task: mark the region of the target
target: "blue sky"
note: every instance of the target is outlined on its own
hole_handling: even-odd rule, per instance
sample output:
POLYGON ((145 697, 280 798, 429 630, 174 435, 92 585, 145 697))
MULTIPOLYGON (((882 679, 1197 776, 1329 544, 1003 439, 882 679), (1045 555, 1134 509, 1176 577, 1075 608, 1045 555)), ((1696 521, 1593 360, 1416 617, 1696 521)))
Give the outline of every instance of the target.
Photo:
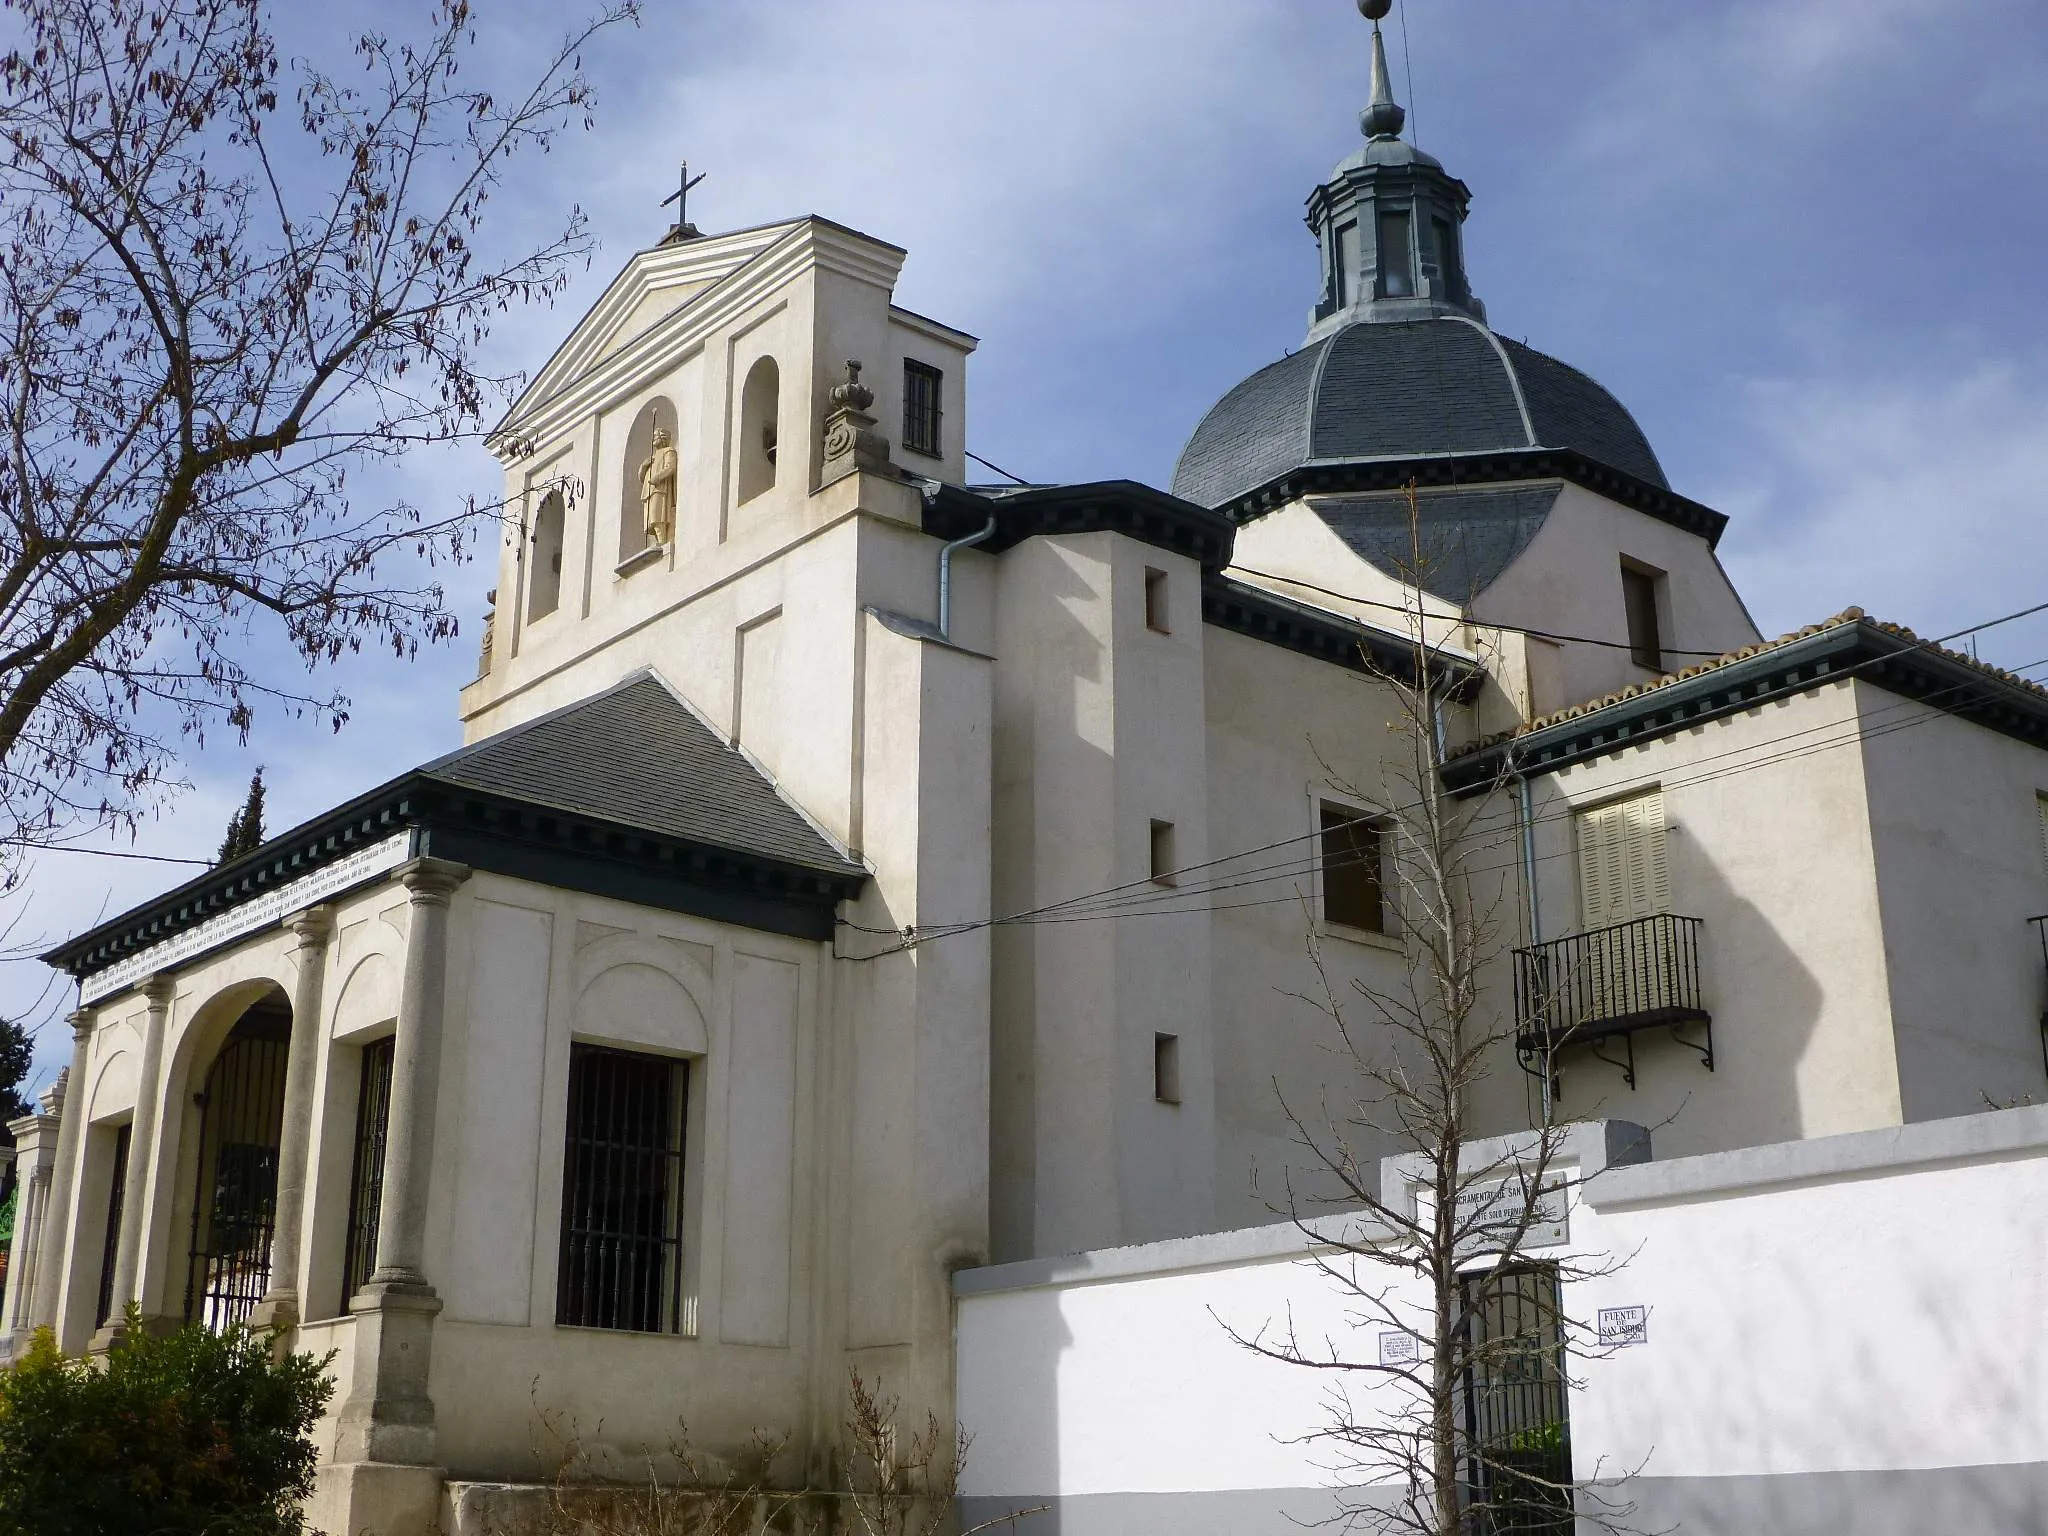
MULTIPOLYGON (((1473 188, 1467 266, 1497 328, 1585 368, 1632 407, 1679 490, 1731 514, 1721 556, 1768 634, 1853 604, 1936 635, 2048 598, 2048 292, 2041 283, 2048 240, 2048 12, 2034 0, 1547 0, 1405 0, 1388 26, 1393 73, 1414 137, 1473 188)), ((1226 387, 1300 341, 1316 278, 1302 199, 1356 143, 1369 37, 1350 0, 785 0, 771 6, 651 0, 638 32, 612 33, 588 58, 600 92, 595 130, 523 165, 497 205, 506 241, 553 226, 572 200, 587 207, 603 248, 559 308, 511 317, 493 344, 506 364, 533 371, 631 251, 658 238, 679 158, 710 172, 691 209, 707 231, 816 211, 909 248, 898 300, 984 338, 970 371, 970 447, 1028 479, 1135 478, 1163 485, 1191 427, 1226 387)), ((339 672, 355 713, 345 731, 262 714, 246 749, 215 741, 189 762, 191 785, 118 846, 166 856, 209 857, 255 763, 267 766, 275 831, 459 743, 454 691, 474 672, 474 624, 459 641, 410 665, 364 657, 339 672)), ((32 873, 13 939, 60 937, 183 879, 176 867, 73 854, 46 856, 32 873)), ((485 55, 508 74, 538 65, 562 5, 482 2, 485 55)), ((426 503, 494 488, 493 462, 467 446, 407 465, 403 493, 426 503)), ((2048 659, 2048 622, 1986 631, 1981 653, 2010 666, 2048 659)), ((0 964, 0 1011, 30 1012, 46 980, 38 964, 0 964)), ((461 612, 478 615, 495 568, 477 563, 453 575, 461 612)), ((69 1047, 62 1027, 44 1030, 45 1070, 69 1047)), ((381 3, 394 28, 415 7, 381 3)))

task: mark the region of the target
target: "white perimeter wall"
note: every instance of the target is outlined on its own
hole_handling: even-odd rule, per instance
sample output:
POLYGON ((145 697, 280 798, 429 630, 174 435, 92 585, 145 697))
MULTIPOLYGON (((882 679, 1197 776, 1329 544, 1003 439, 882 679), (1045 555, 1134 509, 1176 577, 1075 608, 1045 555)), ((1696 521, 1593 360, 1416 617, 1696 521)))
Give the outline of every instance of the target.
MULTIPOLYGON (((1572 1250, 1628 1258, 1617 1274, 1568 1286, 1567 1309, 1588 1321, 1601 1306, 1648 1305, 1649 1341, 1584 1363, 1570 1418, 1578 1476, 1634 1466, 1658 1482, 1894 1469, 2022 1467, 2048 1458, 2048 1107, 2028 1107, 1890 1129, 1607 1170, 1584 1186, 1571 1218, 1572 1250)), ((1261 1359, 1230 1341, 1225 1324, 1247 1332, 1291 1318, 1304 1339, 1334 1336, 1347 1355, 1376 1358, 1374 1332, 1351 1327, 1342 1298, 1285 1225, 967 1272, 958 1277, 959 1417, 974 1437, 964 1492, 999 1498, 1244 1490, 1290 1490, 1331 1486, 1330 1450, 1295 1438, 1329 1422, 1327 1393, 1347 1382, 1366 1413, 1377 1389, 1261 1359)))

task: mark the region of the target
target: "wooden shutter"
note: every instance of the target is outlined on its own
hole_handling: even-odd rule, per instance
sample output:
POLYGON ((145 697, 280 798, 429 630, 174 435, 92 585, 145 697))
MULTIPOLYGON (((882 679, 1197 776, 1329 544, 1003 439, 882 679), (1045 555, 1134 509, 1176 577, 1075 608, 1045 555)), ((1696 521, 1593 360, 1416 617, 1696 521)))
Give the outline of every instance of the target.
POLYGON ((1575 817, 1583 928, 1590 930, 1670 910, 1670 895, 1662 792, 1654 791, 1581 812, 1575 817))
POLYGON ((2044 866, 2048 866, 2048 794, 2037 794, 2037 816, 2041 838, 2044 866))

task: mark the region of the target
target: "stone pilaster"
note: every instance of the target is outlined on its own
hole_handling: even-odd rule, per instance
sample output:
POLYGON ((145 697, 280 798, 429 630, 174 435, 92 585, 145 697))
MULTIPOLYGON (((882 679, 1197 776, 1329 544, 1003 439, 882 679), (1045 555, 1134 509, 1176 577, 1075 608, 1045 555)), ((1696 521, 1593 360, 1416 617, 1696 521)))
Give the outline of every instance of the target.
POLYGON ((442 1305, 423 1268, 447 979, 447 942, 450 899, 469 872, 465 867, 434 859, 416 859, 398 871, 412 901, 395 1040, 375 1271, 352 1301, 354 1366, 350 1393, 338 1416, 333 1468, 324 1470, 314 1511, 352 1531, 373 1517, 384 1522, 373 1527, 400 1536, 431 1528, 440 1483, 434 1410, 429 1391, 433 1320, 442 1305))
POLYGON ((150 1191, 162 1088, 162 1062, 168 1017, 175 990, 172 977, 159 973, 142 988, 148 1004, 122 1197, 121 1224, 117 1237, 112 1292, 112 1307, 107 1321, 94 1336, 90 1347, 94 1353, 103 1353, 124 1337, 126 1304, 141 1301, 137 1286, 145 1213, 150 1191))
POLYGON ((285 927, 297 940, 293 955, 296 971, 292 1000, 293 1020, 287 1060, 274 1227, 268 1288, 251 1319, 257 1328, 294 1329, 299 1321, 302 1227, 313 1118, 313 1099, 322 1037, 321 1010, 328 944, 333 930, 332 908, 316 905, 286 920, 285 927))
POLYGON ((0 1297, 0 1359, 12 1358, 31 1332, 40 1245, 47 1218, 62 1105, 68 1074, 62 1074, 40 1097, 44 1111, 10 1122, 7 1127, 15 1142, 17 1184, 16 1221, 8 1265, 4 1297, 0 1297))
POLYGON ((56 1153, 37 1260, 29 1329, 59 1326, 58 1311, 64 1271, 77 1226, 73 1188, 84 1119, 87 1069, 96 1016, 88 1009, 80 1009, 68 1016, 73 1028, 74 1051, 65 1093, 55 1113, 59 1119, 56 1153))

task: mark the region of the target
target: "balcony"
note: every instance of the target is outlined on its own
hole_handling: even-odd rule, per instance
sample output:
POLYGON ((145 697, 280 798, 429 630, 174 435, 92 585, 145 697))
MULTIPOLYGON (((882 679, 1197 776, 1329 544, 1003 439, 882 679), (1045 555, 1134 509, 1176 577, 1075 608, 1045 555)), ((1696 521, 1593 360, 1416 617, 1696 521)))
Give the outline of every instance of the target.
POLYGON ((1634 1035, 1643 1029, 1668 1028, 1676 1040, 1699 1053, 1708 1071, 1714 1068, 1711 1016, 1702 1004, 1699 953, 1700 918, 1657 914, 1515 951, 1516 1048, 1525 1072, 1555 1078, 1559 1050, 1585 1045, 1596 1058, 1620 1069, 1629 1087, 1636 1086, 1634 1035), (1609 1054, 1618 1039, 1622 1055, 1609 1054))

